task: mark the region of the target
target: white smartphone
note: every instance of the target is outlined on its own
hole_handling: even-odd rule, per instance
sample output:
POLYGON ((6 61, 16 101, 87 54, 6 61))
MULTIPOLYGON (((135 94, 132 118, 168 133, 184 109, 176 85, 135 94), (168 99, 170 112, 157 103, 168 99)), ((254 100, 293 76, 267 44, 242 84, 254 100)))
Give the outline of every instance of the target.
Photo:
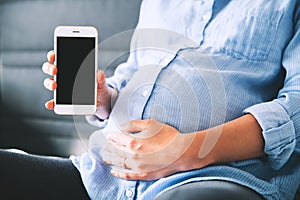
POLYGON ((87 26, 58 26, 54 32, 54 36, 55 64, 58 68, 58 72, 54 78, 57 83, 57 87, 54 93, 54 110, 56 114, 65 115, 90 115, 95 113, 97 101, 97 66, 98 44, 98 32, 95 27, 87 26))

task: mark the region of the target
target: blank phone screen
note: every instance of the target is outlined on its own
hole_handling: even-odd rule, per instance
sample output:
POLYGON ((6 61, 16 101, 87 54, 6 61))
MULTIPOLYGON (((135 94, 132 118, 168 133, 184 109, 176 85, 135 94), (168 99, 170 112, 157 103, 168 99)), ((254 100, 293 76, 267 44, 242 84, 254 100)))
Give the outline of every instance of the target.
POLYGON ((93 105, 95 100, 95 38, 91 37, 57 37, 57 48, 56 63, 58 68, 58 72, 56 78, 57 83, 56 96, 56 104, 93 105))

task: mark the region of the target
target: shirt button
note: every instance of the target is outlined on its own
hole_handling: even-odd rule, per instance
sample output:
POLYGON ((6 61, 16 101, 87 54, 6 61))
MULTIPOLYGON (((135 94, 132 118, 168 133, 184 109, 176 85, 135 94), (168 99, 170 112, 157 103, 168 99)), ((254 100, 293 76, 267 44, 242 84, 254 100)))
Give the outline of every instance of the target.
POLYGON ((201 19, 202 20, 207 20, 210 16, 210 14, 206 14, 202 16, 201 19))
MULTIPOLYGON (((205 0, 200 0, 200 2, 199 3, 201 4, 199 5, 204 5, 205 4, 205 0)), ((199 0, 195 0, 195 1, 199 1, 199 0)))
POLYGON ((126 197, 130 198, 131 197, 132 197, 134 193, 133 193, 132 189, 127 189, 125 193, 126 197))
POLYGON ((142 94, 143 97, 146 97, 148 94, 148 90, 145 90, 142 94))

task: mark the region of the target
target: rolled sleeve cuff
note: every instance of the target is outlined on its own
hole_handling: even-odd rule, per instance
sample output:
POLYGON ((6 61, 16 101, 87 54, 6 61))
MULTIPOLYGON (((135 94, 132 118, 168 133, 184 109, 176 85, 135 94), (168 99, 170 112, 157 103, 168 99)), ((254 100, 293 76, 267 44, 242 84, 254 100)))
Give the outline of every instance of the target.
POLYGON ((96 114, 91 116, 86 116, 86 120, 87 120, 89 124, 99 127, 100 128, 104 128, 107 124, 108 119, 107 121, 107 119, 103 120, 96 116, 98 115, 96 114))
POLYGON ((119 92, 126 86, 128 77, 127 77, 123 75, 119 75, 117 76, 113 76, 106 79, 106 83, 109 87, 113 88, 119 92))
POLYGON ((293 122, 288 114, 283 107, 279 104, 273 101, 273 102, 262 103, 250 107, 244 110, 244 114, 249 113, 253 115, 256 119, 260 125, 262 129, 262 133, 265 141, 265 145, 264 152, 268 155, 268 159, 272 167, 277 170, 281 168, 287 161, 293 152, 295 147, 295 131, 294 127, 293 122))
POLYGON ((111 78, 106 78, 106 84, 110 87, 115 89, 118 90, 118 85, 116 80, 115 79, 117 78, 113 77, 109 77, 111 78))

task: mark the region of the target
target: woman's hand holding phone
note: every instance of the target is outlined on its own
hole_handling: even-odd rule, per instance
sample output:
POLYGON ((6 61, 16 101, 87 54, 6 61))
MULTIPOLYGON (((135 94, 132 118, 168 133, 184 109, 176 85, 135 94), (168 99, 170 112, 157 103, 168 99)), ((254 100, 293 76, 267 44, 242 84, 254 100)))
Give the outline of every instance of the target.
MULTIPOLYGON (((98 71, 97 74, 98 78, 97 79, 98 84, 97 85, 97 116, 102 119, 106 119, 109 115, 112 107, 117 97, 117 91, 112 88, 108 87, 105 80, 105 75, 103 71, 98 71)), ((42 67, 43 72, 49 75, 54 76, 56 75, 58 70, 57 66, 52 63, 55 61, 55 54, 53 50, 48 52, 47 56, 48 62, 45 62, 42 67)), ((56 81, 51 77, 44 80, 44 86, 51 91, 53 91, 56 89, 57 85, 56 81)), ((51 99, 45 103, 45 107, 50 110, 54 110, 54 99, 51 99)))

